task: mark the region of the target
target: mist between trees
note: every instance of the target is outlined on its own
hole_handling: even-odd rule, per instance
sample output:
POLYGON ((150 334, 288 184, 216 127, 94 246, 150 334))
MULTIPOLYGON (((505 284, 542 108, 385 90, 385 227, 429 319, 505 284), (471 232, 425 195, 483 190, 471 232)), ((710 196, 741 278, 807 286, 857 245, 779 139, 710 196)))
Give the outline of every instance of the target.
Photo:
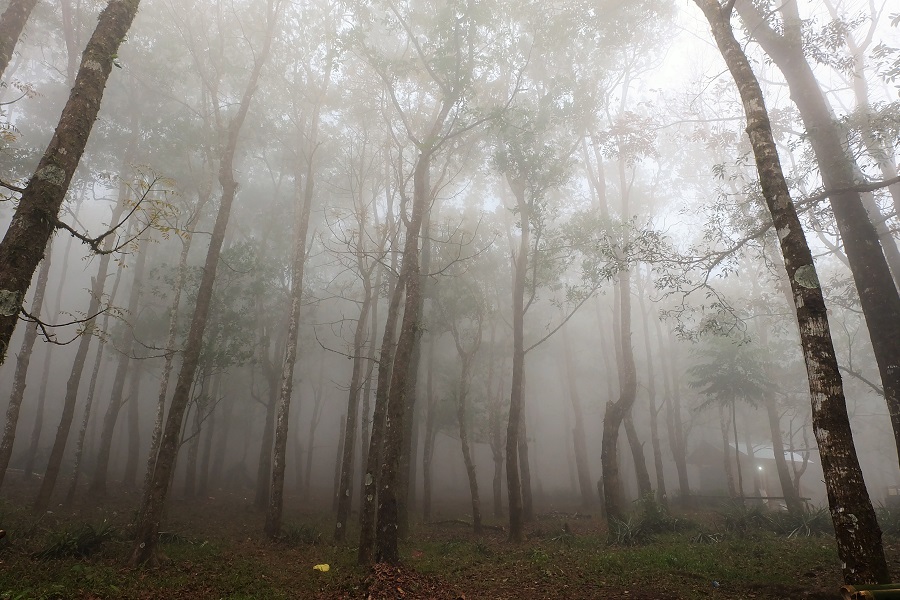
POLYGON ((0 217, 0 392, 9 399, 0 453, 0 494, 31 492, 35 512, 134 491, 133 564, 155 563, 167 499, 229 497, 265 514, 265 535, 280 538, 284 511, 299 506, 333 512, 334 540, 358 543, 358 561, 396 563, 410 523, 466 516, 476 534, 499 519, 513 544, 539 512, 569 510, 623 520, 635 498, 651 496, 662 506, 689 507, 718 496, 801 514, 815 504, 829 507, 848 584, 889 580, 873 508, 900 484, 900 252, 897 247, 900 33, 888 3, 728 1, 543 2, 517 1, 382 2, 119 0, 96 3, 11 0, 0 18, 0 217))

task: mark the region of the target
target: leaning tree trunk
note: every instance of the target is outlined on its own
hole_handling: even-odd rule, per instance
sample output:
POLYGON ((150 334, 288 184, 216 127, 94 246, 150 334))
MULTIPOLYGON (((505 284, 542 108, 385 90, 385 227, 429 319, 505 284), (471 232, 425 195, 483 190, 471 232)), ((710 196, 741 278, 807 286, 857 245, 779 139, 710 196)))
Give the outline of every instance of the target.
POLYGON ((199 361, 203 338, 210 309, 216 273, 233 202, 238 187, 234 177, 234 157, 240 131, 246 118, 264 64, 268 56, 275 30, 277 15, 270 1, 268 8, 268 26, 263 49, 257 54, 252 73, 228 132, 220 166, 219 182, 223 190, 219 208, 214 225, 198 291, 193 315, 183 355, 183 360, 150 483, 144 494, 135 532, 135 542, 130 561, 134 565, 156 562, 159 527, 178 451, 182 423, 199 361))
POLYGON ((1 79, 13 55, 15 46, 24 29, 30 15, 38 0, 12 0, 0 18, 0 79, 1 79))
POLYGON ((469 388, 471 384, 471 367, 481 343, 483 318, 479 315, 475 318, 477 330, 472 346, 467 349, 463 348, 460 336, 455 323, 451 323, 451 330, 461 365, 458 383, 457 410, 457 420, 459 429, 461 448, 470 489, 474 533, 479 536, 482 532, 482 520, 476 470, 469 443, 466 410, 469 388))
MULTIPOLYGON (((849 155, 830 106, 802 50, 800 21, 796 5, 784 5, 784 34, 775 33, 749 1, 743 0, 736 5, 743 21, 752 27, 759 44, 778 66, 788 83, 792 99, 797 107, 819 166, 819 170, 826 190, 832 190, 829 195, 831 206, 858 293, 885 393, 885 399, 893 428, 895 445, 900 459, 900 334, 900 298, 878 236, 858 192, 851 189, 857 182, 858 167, 849 155)), ((885 243, 896 244, 895 240, 888 235, 885 243)))
POLYGON ((100 108, 102 96, 119 47, 130 27, 139 5, 139 0, 111 0, 100 15, 96 28, 84 51, 76 80, 51 141, 22 194, 9 227, 0 245, 0 365, 5 359, 9 342, 18 319, 23 299, 56 225, 60 209, 72 177, 83 153, 90 133, 100 108))
POLYGON ((747 131, 752 145, 763 192, 778 235, 795 304, 801 341, 809 380, 814 430, 818 444, 843 575, 847 583, 886 583, 889 577, 881 540, 881 532, 866 489, 852 437, 841 378, 829 328, 826 307, 811 253, 789 192, 780 163, 761 89, 745 54, 734 36, 730 22, 731 6, 724 8, 715 0, 694 0, 709 21, 715 40, 740 92, 748 124, 747 131))
MULTIPOLYGON (((12 453, 21 405, 24 398, 27 374, 34 345, 38 335, 38 323, 30 323, 27 328, 20 351, 17 357, 12 390, 7 411, 2 441, 0 441, 0 487, 1 489, 12 453)), ((32 313, 36 318, 40 317, 49 274, 52 250, 50 241, 48 242, 46 254, 39 271, 32 303, 32 313)), ((0 30, 2 30, 2 23, 0 23, 0 30)))
POLYGON ((729 431, 730 423, 726 414, 724 408, 721 404, 717 404, 717 408, 719 417, 722 443, 723 466, 726 477, 728 492, 729 497, 733 499, 737 498, 737 490, 736 486, 730 446, 729 441, 730 435, 729 431))

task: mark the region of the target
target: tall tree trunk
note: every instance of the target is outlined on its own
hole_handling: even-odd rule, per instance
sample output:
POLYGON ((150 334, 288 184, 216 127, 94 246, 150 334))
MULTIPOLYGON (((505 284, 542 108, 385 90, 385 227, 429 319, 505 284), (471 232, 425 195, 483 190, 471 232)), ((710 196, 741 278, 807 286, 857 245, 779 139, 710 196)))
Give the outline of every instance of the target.
POLYGON ((372 427, 365 471, 360 512, 360 539, 357 564, 366 565, 372 563, 374 551, 379 471, 385 432, 387 405, 394 359, 396 330, 405 281, 401 278, 396 281, 390 301, 379 354, 378 371, 372 427))
POLYGON ((347 442, 346 431, 346 415, 341 415, 339 422, 340 429, 338 443, 337 455, 335 461, 332 496, 332 511, 336 511, 338 503, 338 494, 340 479, 340 471, 341 457, 347 442))
POLYGON ((506 465, 509 517, 509 541, 517 543, 523 542, 524 515, 519 464, 519 439, 521 423, 524 419, 524 366, 525 358, 524 335, 525 289, 528 266, 527 259, 530 249, 530 237, 529 208, 525 198, 525 182, 508 180, 516 198, 521 224, 521 228, 518 252, 514 257, 514 266, 512 298, 513 345, 511 390, 506 443, 506 465))
POLYGON ((463 458, 469 484, 471 498, 474 533, 479 536, 482 532, 482 520, 475 464, 470 449, 468 435, 468 423, 466 415, 468 393, 471 382, 471 367, 482 341, 483 312, 472 318, 476 324, 477 330, 470 348, 464 348, 461 337, 455 322, 451 322, 451 329, 460 363, 460 373, 457 385, 458 387, 456 412, 463 458))
POLYGON ((201 186, 196 207, 187 224, 177 267, 177 272, 170 309, 169 325, 166 341, 163 371, 158 389, 156 408, 147 463, 142 488, 145 496, 149 490, 162 437, 164 420, 165 406, 176 350, 175 346, 178 332, 178 319, 180 299, 187 277, 187 260, 193 238, 193 233, 203 208, 211 197, 211 188, 207 186, 201 186))
POLYGON ((207 412, 210 376, 208 372, 210 368, 209 362, 200 366, 200 373, 198 377, 200 390, 192 402, 193 408, 188 413, 193 415, 193 426, 187 437, 182 440, 182 444, 187 443, 188 448, 185 472, 184 497, 191 500, 197 496, 197 469, 199 454, 200 441, 203 429, 203 424, 207 416, 207 412))
MULTIPOLYGON (((404 411, 403 438, 404 442, 400 453, 399 474, 397 485, 398 509, 398 536, 402 539, 407 536, 409 529, 409 509, 414 497, 416 462, 414 456, 417 450, 417 444, 414 444, 414 430, 417 424, 416 419, 418 411, 416 410, 417 388, 420 368, 422 331, 426 329, 427 325, 418 326, 413 339, 409 368, 409 375, 405 394, 406 404, 404 411)), ((440 210, 433 205, 426 209, 423 217, 421 259, 419 278, 420 295, 417 310, 418 314, 423 314, 431 262, 431 212, 440 210)))
POLYGON ((594 487, 592 483, 587 455, 586 438, 584 426, 584 418, 580 396, 578 390, 578 385, 568 328, 564 326, 562 330, 563 358, 570 399, 573 408, 574 418, 573 440, 575 463, 579 488, 581 495, 581 505, 583 509, 589 509, 594 503, 594 487))
POLYGON ((735 38, 730 24, 731 10, 720 5, 717 0, 695 0, 709 21, 715 40, 740 92, 748 124, 747 131, 752 145, 763 192, 778 235, 793 295, 810 388, 814 430, 818 444, 843 575, 847 583, 883 583, 890 580, 884 555, 880 530, 865 485, 853 442, 841 379, 830 333, 826 308, 811 253, 784 178, 761 89, 743 50, 735 38))
POLYGON ((434 389, 434 352, 436 337, 433 333, 430 337, 428 367, 426 385, 427 408, 425 424, 423 456, 423 519, 426 523, 430 521, 432 512, 432 490, 433 486, 432 475, 433 454, 436 437, 435 413, 437 408, 437 396, 434 389))
POLYGON ((140 385, 143 372, 143 365, 135 364, 131 370, 131 377, 128 395, 128 445, 125 466, 122 481, 124 487, 134 489, 137 485, 137 477, 140 452, 140 385))
POLYGON ((0 77, 1 79, 12 57, 17 42, 37 1, 38 0, 11 0, 5 11, 0 18, 0 77))
MULTIPOLYGON (((0 487, 1 489, 12 453, 21 405, 24 398, 27 374, 33 349, 38 333, 38 323, 30 323, 27 327, 20 351, 17 357, 12 390, 7 411, 2 441, 0 441, 0 487)), ((39 270, 33 299, 31 312, 38 319, 41 314, 48 280, 51 261, 52 245, 48 242, 46 254, 39 270)), ((2 31, 2 23, 0 23, 0 31, 2 31)))
MULTIPOLYGON (((130 28, 140 0, 111 0, 100 15, 96 28, 84 51, 76 80, 51 141, 21 196, 10 225, 0 245, 0 365, 5 359, 9 342, 17 321, 23 299, 56 225, 58 215, 72 177, 82 155, 100 107, 104 89, 120 45, 130 28)), ((45 478, 51 489, 55 479, 55 472, 51 479, 45 478)), ((38 507, 46 505, 42 498, 38 507)))
POLYGON ((363 350, 368 322, 368 315, 372 301, 372 291, 368 278, 363 275, 363 299, 355 330, 353 348, 353 363, 350 384, 345 427, 346 435, 341 460, 336 522, 334 536, 336 542, 345 541, 346 527, 352 505, 352 486, 354 471, 354 463, 355 446, 359 416, 359 400, 363 379, 363 350))
MULTIPOLYGON (((308 501, 310 496, 311 486, 311 478, 315 444, 315 435, 321 419, 321 414, 323 399, 323 389, 321 379, 318 386, 314 390, 314 401, 312 413, 309 423, 307 439, 306 465, 304 476, 303 492, 304 500, 308 501)), ((322 372, 320 368, 320 379, 322 372)))
POLYGON ((731 415, 731 424, 733 433, 734 445, 735 464, 737 477, 737 490, 739 499, 742 505, 744 502, 744 491, 742 469, 740 457, 739 442, 737 427, 736 399, 732 398, 730 405, 731 415))
MULTIPOLYGON (((332 58, 330 53, 319 97, 310 121, 308 154, 302 196, 299 191, 295 211, 294 247, 292 252, 290 309, 276 420, 271 485, 265 527, 266 534, 273 539, 280 535, 283 504, 284 482, 289 423, 289 413, 292 397, 294 370, 296 364, 304 270, 307 258, 306 246, 311 208, 314 195, 316 157, 320 110, 331 78, 332 58)), ((297 182, 301 179, 298 172, 297 182)))
POLYGON ((643 444, 640 439, 634 424, 631 412, 629 412, 622 421, 633 459, 638 488, 638 493, 640 497, 646 497, 653 494, 652 486, 643 450, 643 444))
MULTIPOLYGON (((421 149, 414 172, 414 189, 411 215, 407 225, 400 278, 406 290, 403 315, 394 358, 385 417, 384 454, 381 463, 381 476, 378 485, 378 505, 375 541, 376 561, 394 564, 399 562, 398 538, 400 490, 398 486, 404 442, 405 414, 413 404, 415 398, 407 398, 409 378, 416 375, 410 371, 415 342, 421 327, 420 323, 421 289, 419 239, 423 221, 431 194, 429 179, 433 149, 421 149)), ((441 124, 446 120, 451 104, 446 101, 436 122, 441 124)))
MULTIPOLYGON (((93 403, 106 343, 104 339, 100 339, 98 344, 84 407, 82 419, 77 439, 74 460, 73 476, 65 501, 65 506, 71 506, 76 496, 84 452, 85 440, 92 412, 93 403)), ((111 304, 115 301, 124 270, 118 269, 109 300, 111 304)), ((105 313, 103 317, 103 330, 108 331, 109 313, 105 313)))
POLYGON ((737 498, 737 491, 731 454, 732 452, 729 442, 730 436, 729 430, 730 426, 729 418, 721 404, 717 404, 722 442, 723 464, 726 478, 728 495, 733 499, 737 498))
POLYGON ((688 481, 686 443, 681 416, 680 393, 680 380, 674 375, 677 371, 676 363, 677 359, 671 344, 672 337, 670 333, 670 346, 666 348, 658 319, 655 324, 659 345, 663 376, 666 412, 666 423, 669 446, 674 461, 679 482, 679 492, 681 499, 685 503, 689 502, 691 493, 688 481))
POLYGON ((259 511, 267 509, 271 484, 273 447, 277 401, 275 394, 276 384, 269 387, 269 395, 265 404, 266 411, 257 464, 257 468, 254 500, 253 507, 259 511))
POLYGON ((126 324, 120 343, 120 352, 108 407, 104 419, 93 477, 89 489, 92 495, 103 497, 106 493, 108 468, 115 427, 122 407, 125 401, 124 390, 134 344, 134 322, 137 318, 140 299, 141 298, 146 261, 147 250, 142 243, 138 248, 133 280, 128 302, 127 313, 131 322, 126 324))
MULTIPOLYGON (((629 415, 636 398, 637 382, 631 335, 631 304, 630 289, 631 273, 626 265, 619 272, 618 292, 620 311, 620 331, 619 338, 621 347, 620 380, 620 390, 619 399, 615 402, 608 402, 603 421, 603 435, 601 445, 601 459, 603 478, 604 502, 607 520, 624 520, 627 510, 619 467, 618 450, 618 441, 619 431, 625 418, 629 415)), ((635 464, 643 456, 642 452, 635 456, 635 464)))
MULTIPOLYGON (((832 192, 829 197, 833 214, 840 234, 859 297, 882 382, 893 429, 896 448, 900 459, 900 337, 900 295, 892 277, 878 235, 860 198, 860 193, 846 190, 856 184, 860 171, 846 149, 831 108, 803 52, 801 41, 801 23, 796 4, 788 3, 783 6, 784 34, 776 33, 749 1, 742 0, 735 5, 742 19, 753 32, 759 44, 778 66, 787 82, 812 146, 826 190, 845 190, 832 192)), ((897 243, 888 235, 886 241, 890 246, 897 243)))
POLYGON ((254 66, 236 113, 228 129, 219 172, 219 182, 222 188, 222 195, 209 245, 179 374, 150 484, 145 492, 135 531, 135 542, 130 561, 134 565, 156 562, 159 525, 177 456, 181 427, 199 361, 203 337, 210 308, 217 267, 237 187, 234 177, 234 160, 239 134, 247 115, 264 64, 268 58, 281 6, 274 0, 269 0, 267 7, 267 30, 263 48, 255 57, 254 66))
POLYGON ((656 499, 663 507, 668 508, 668 498, 666 488, 661 446, 659 435, 658 422, 659 409, 656 403, 656 379, 654 371, 653 354, 650 339, 650 321, 655 320, 646 310, 644 298, 645 294, 645 289, 642 285, 639 296, 639 303, 642 317, 644 324, 643 329, 645 350, 647 366, 647 386, 649 410, 652 449, 654 460, 655 477, 657 486, 656 493, 656 499))

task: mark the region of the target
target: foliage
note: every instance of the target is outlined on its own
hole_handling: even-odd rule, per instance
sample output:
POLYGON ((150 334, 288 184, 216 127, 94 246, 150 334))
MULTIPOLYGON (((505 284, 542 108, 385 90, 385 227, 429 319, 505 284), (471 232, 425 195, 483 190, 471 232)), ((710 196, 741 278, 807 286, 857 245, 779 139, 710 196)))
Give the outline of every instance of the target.
POLYGON ((290 546, 307 545, 318 545, 322 540, 322 534, 317 527, 306 524, 295 524, 291 523, 283 526, 280 540, 290 546))
POLYGON ((723 527, 726 532, 743 536, 752 531, 761 531, 769 528, 771 521, 767 510, 762 506, 758 504, 744 504, 737 502, 732 502, 722 511, 719 514, 722 520, 723 527))
POLYGON ((775 389, 766 374, 767 363, 763 349, 749 342, 740 341, 730 336, 709 336, 695 351, 696 363, 687 369, 690 380, 689 385, 710 399, 699 408, 704 408, 714 401, 726 404, 741 400, 754 404, 775 389))
POLYGON ((892 505, 881 505, 876 508, 877 519, 883 535, 894 538, 900 538, 900 506, 892 505))
POLYGON ((43 560, 69 558, 73 557, 78 558, 88 557, 95 552, 106 542, 117 537, 118 529, 105 520, 98 528, 88 524, 51 534, 49 542, 40 550, 34 553, 34 557, 43 560))
POLYGON ((827 507, 818 507, 802 511, 796 514, 788 512, 774 512, 769 518, 775 532, 789 538, 833 535, 834 531, 831 516, 827 507))

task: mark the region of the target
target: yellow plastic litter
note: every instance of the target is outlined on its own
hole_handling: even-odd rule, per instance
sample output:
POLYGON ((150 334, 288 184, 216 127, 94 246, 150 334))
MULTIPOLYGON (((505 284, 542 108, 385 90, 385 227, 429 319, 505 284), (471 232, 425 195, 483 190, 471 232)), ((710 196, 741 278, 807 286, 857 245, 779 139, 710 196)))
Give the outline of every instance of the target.
POLYGON ((313 569, 323 572, 325 572, 329 571, 330 567, 328 564, 318 564, 313 567, 313 569))

